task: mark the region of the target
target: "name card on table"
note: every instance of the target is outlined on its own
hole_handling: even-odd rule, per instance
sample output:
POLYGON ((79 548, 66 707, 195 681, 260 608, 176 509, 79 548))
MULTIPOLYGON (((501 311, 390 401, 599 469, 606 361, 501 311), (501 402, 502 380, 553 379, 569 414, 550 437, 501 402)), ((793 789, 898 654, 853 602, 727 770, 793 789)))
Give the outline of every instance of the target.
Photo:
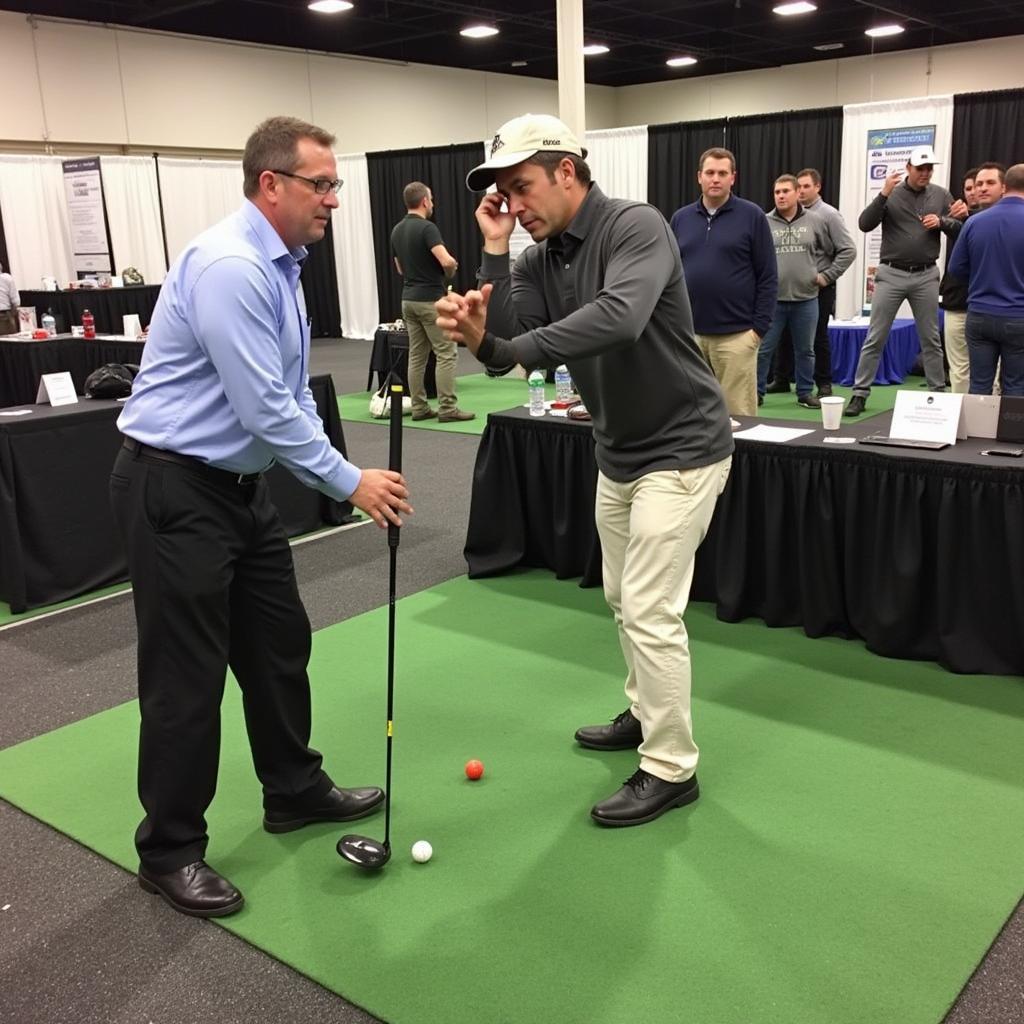
POLYGON ((69 371, 42 375, 36 399, 37 404, 49 404, 54 407, 64 405, 78 403, 78 397, 73 379, 69 371))
POLYGON ((951 445, 955 444, 958 436, 962 436, 961 421, 963 414, 963 395, 956 393, 917 392, 901 390, 897 394, 889 436, 900 439, 940 442, 951 445))

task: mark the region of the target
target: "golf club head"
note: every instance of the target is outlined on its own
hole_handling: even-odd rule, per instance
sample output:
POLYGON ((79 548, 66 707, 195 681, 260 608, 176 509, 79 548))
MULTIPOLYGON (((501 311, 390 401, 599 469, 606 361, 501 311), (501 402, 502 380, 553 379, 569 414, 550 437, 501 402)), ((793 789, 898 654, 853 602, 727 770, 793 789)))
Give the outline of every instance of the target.
POLYGON ((390 843, 378 841, 369 837, 353 834, 347 834, 340 838, 336 847, 339 855, 351 863, 366 870, 375 870, 383 867, 389 861, 391 854, 390 843))

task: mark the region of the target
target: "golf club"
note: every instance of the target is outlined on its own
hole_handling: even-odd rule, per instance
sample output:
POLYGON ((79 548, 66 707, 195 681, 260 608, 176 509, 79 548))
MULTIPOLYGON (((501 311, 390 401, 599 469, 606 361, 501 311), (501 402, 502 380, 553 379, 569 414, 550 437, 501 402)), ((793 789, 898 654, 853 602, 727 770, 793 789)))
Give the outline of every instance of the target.
MULTIPOLYGON (((391 857, 390 833, 394 679, 394 652, 397 553, 400 539, 400 527, 388 523, 389 569, 389 607, 388 630, 386 759, 385 796, 385 826, 383 842, 357 834, 345 834, 337 842, 337 851, 340 856, 359 867, 368 870, 381 869, 391 857)), ((403 384, 391 383, 390 396, 390 442, 389 469, 401 472, 402 446, 403 384)))

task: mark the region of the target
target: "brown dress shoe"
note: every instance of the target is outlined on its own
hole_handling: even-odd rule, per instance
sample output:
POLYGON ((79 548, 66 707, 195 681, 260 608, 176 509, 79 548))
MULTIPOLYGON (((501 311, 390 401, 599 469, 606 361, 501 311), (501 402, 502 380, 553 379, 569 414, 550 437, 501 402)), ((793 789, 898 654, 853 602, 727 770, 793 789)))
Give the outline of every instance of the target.
POLYGON ((384 791, 376 786, 350 789, 335 787, 314 804, 282 810, 266 810, 263 824, 265 831, 276 834, 290 832, 309 824, 323 822, 341 822, 359 819, 373 813, 384 802, 384 791))
POLYGON ((244 897, 229 881, 200 860, 169 873, 153 874, 141 865, 138 872, 138 882, 143 891, 162 896, 169 905, 179 912, 187 915, 206 918, 231 915, 241 909, 244 904, 244 897))
POLYGON ((469 421, 475 419, 475 414, 471 412, 467 412, 457 408, 450 412, 446 412, 438 414, 438 420, 440 423, 469 421))
POLYGON ((434 418, 438 415, 436 411, 428 407, 426 410, 412 413, 411 418, 414 421, 421 421, 434 418))

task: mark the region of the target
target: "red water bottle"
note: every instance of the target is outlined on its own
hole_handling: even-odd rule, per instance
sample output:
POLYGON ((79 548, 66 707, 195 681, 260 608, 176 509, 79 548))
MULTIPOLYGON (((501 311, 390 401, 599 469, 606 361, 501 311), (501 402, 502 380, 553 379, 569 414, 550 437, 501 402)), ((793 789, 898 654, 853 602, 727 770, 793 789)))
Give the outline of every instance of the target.
POLYGON ((82 316, 83 335, 85 339, 96 339, 96 334, 94 316, 88 309, 84 309, 82 316))

